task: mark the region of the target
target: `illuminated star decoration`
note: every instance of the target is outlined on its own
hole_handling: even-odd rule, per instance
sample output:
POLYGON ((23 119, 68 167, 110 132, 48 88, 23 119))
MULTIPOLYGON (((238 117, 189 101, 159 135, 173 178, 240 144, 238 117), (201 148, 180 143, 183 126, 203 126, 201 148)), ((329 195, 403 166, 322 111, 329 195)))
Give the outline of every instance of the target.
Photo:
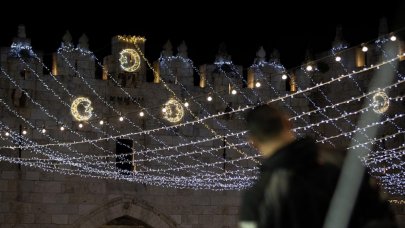
POLYGON ((92 116, 93 107, 91 106, 91 102, 88 98, 82 97, 78 97, 72 102, 71 109, 71 113, 75 120, 80 121, 85 121, 89 120, 92 116))
POLYGON ((120 54, 119 60, 121 68, 122 69, 127 72, 134 72, 139 69, 140 65, 140 57, 138 53, 133 49, 125 49, 121 51, 120 54))
POLYGON ((386 93, 382 92, 378 92, 374 94, 373 99, 373 108, 374 112, 378 113, 379 114, 383 113, 387 111, 389 107, 389 98, 386 93))
POLYGON ((170 122, 175 123, 181 121, 184 115, 184 109, 181 103, 176 100, 172 98, 171 97, 163 106, 163 110, 164 110, 163 114, 163 118, 170 122))

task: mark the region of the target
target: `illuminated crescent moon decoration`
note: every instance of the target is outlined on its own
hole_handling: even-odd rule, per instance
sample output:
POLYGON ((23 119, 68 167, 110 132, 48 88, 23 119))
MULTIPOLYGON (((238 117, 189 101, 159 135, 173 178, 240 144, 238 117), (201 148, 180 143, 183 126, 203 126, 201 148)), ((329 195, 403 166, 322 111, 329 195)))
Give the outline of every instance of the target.
POLYGON ((176 100, 172 98, 171 98, 163 105, 163 109, 161 110, 165 110, 163 113, 163 118, 170 122, 174 123, 178 122, 183 119, 184 113, 184 109, 181 103, 176 100))
POLYGON ((373 104, 372 102, 374 112, 378 113, 379 114, 383 113, 387 111, 389 107, 389 98, 386 93, 382 92, 378 92, 374 94, 373 99, 373 104))
POLYGON ((78 121, 85 121, 89 120, 92 116, 93 107, 91 106, 91 102, 88 98, 82 97, 78 97, 72 102, 71 107, 71 113, 74 118, 78 121))
POLYGON ((140 57, 138 53, 133 49, 123 49, 120 53, 120 55, 119 60, 121 68, 122 69, 127 72, 134 72, 139 69, 140 65, 140 57))

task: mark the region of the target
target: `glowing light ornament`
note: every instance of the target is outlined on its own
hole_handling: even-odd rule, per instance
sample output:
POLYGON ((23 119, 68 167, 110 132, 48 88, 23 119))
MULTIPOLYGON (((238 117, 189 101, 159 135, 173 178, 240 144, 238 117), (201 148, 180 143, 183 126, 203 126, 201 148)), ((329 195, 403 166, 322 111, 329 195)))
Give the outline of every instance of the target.
POLYGON ((387 111, 389 107, 389 98, 386 93, 382 92, 377 92, 373 97, 373 108, 374 112, 379 113, 379 114, 383 113, 387 111))
POLYGON ((72 102, 71 107, 71 113, 75 119, 75 120, 80 121, 85 121, 89 120, 92 116, 93 115, 92 110, 93 112, 93 106, 92 108, 90 99, 83 97, 78 97, 72 102))
POLYGON ((283 74, 282 77, 283 80, 285 80, 289 77, 285 74, 283 74))
POLYGON ((164 111, 163 112, 163 118, 170 122, 175 123, 181 121, 184 115, 184 109, 182 104, 176 100, 172 98, 165 103, 162 110, 166 110, 164 111))
POLYGON ((121 51, 120 54, 119 60, 121 68, 122 69, 127 72, 134 72, 138 70, 140 66, 140 57, 138 53, 133 49, 125 49, 121 51))

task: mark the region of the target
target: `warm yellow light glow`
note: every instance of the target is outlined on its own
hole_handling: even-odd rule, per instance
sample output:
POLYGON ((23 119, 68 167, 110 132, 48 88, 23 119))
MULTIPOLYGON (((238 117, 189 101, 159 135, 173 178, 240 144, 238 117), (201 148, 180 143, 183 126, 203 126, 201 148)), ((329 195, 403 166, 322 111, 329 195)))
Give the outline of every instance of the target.
POLYGON ((27 133, 26 129, 25 131, 24 129, 22 132, 23 135, 26 135, 27 133))
POLYGON ((143 117, 144 116, 144 112, 142 110, 139 114, 140 117, 143 117))
POLYGON ((362 49, 363 52, 367 52, 368 51, 368 47, 367 46, 363 46, 362 49))
POLYGON ((140 55, 133 49, 123 49, 120 53, 119 61, 120 63, 121 69, 122 69, 127 72, 134 72, 139 69, 140 65, 140 55))
POLYGON ((234 89, 231 91, 232 95, 236 95, 237 93, 238 92, 234 89))
POLYGON ((83 124, 81 122, 78 126, 79 128, 83 128, 83 124))
POLYGON ((145 42, 147 40, 143 37, 139 36, 137 36, 121 35, 123 36, 119 35, 118 38, 119 42, 120 41, 131 43, 145 42))
POLYGON ((184 110, 183 106, 180 102, 175 99, 171 98, 165 103, 163 109, 162 107, 163 114, 163 118, 170 122, 174 123, 177 122, 181 121, 184 115, 184 110))
POLYGON ((42 133, 46 133, 46 129, 44 127, 41 131, 42 133))
POLYGON ((189 105, 188 101, 187 103, 186 101, 184 104, 185 107, 188 107, 189 105))
POLYGON ((390 38, 391 41, 396 41, 397 39, 398 38, 394 35, 393 34, 390 38))
POLYGON ((312 71, 313 69, 314 68, 310 65, 309 64, 306 68, 307 71, 312 71))
POLYGON ((121 122, 125 119, 123 117, 119 117, 119 121, 121 122))
POLYGON ((102 125, 104 124, 104 121, 102 120, 100 120, 99 124, 102 125))
POLYGON ((283 74, 282 77, 283 80, 285 80, 289 77, 285 74, 283 74))
POLYGON ((207 98, 207 102, 208 100, 209 102, 213 100, 214 99, 210 96, 208 96, 207 98))
POLYGON ((341 61, 341 57, 340 56, 336 56, 335 59, 335 61, 340 62, 341 61))
POLYGON ((261 87, 261 83, 260 82, 256 82, 255 86, 258 88, 261 87))
POLYGON ((91 106, 91 102, 88 98, 82 97, 78 97, 72 102, 71 107, 71 113, 75 120, 80 121, 85 121, 89 120, 92 116, 93 107, 91 106))
POLYGON ((61 131, 64 131, 65 129, 62 125, 60 128, 61 131))
POLYGON ((389 98, 386 93, 382 92, 377 92, 373 97, 373 108, 374 112, 381 114, 387 111, 389 107, 389 98))

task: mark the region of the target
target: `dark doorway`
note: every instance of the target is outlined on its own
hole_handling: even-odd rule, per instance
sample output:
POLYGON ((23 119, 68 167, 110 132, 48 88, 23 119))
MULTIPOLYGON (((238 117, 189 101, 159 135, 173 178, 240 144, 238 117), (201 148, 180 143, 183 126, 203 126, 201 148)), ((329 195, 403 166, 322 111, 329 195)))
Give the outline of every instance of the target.
POLYGON ((108 222, 107 224, 100 227, 101 228, 152 228, 152 227, 141 221, 137 219, 133 218, 129 216, 122 216, 108 222))
POLYGON ((116 154, 121 156, 117 156, 116 161, 116 167, 121 170, 123 170, 122 174, 128 174, 130 173, 125 171, 131 171, 133 170, 132 159, 132 154, 133 140, 127 139, 117 139, 116 146, 116 154))

